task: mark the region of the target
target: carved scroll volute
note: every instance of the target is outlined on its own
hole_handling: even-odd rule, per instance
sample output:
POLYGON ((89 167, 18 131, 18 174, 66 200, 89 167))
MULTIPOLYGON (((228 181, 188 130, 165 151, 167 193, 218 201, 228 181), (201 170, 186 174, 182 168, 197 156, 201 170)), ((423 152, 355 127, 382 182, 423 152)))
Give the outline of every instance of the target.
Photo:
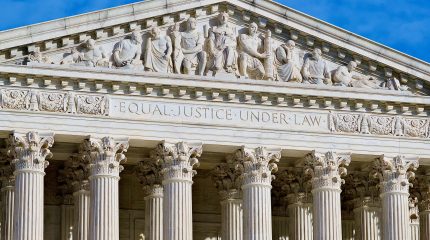
POLYGON ((81 148, 85 158, 90 162, 90 167, 91 175, 105 174, 112 175, 119 178, 119 173, 124 169, 120 164, 126 161, 126 157, 124 153, 126 152, 129 146, 128 139, 119 139, 117 140, 111 137, 104 137, 102 138, 90 138, 84 141, 81 148))
POLYGON ((174 143, 174 144, 163 141, 151 152, 151 158, 153 159, 162 166, 162 172, 163 180, 172 179, 185 179, 191 181, 192 177, 197 173, 193 168, 199 166, 199 162, 198 158, 202 155, 202 146, 200 143, 196 144, 187 143, 183 142, 174 143))
POLYGON ((30 169, 39 171, 44 172, 44 169, 50 164, 45 160, 52 157, 52 152, 48 149, 53 146, 54 140, 54 135, 50 133, 48 134, 40 134, 37 132, 32 131, 25 134, 15 133, 11 134, 8 139, 8 156, 13 158, 12 162, 15 166, 16 170, 30 169))
POLYGON ((250 148, 243 147, 236 151, 234 158, 237 164, 237 168, 243 171, 243 185, 252 184, 263 184, 270 185, 272 180, 274 176, 271 174, 278 170, 277 164, 281 157, 281 151, 278 149, 268 149, 264 147, 250 148))
POLYGON ((326 187, 332 187, 340 190, 340 186, 345 182, 340 178, 347 175, 347 171, 346 167, 351 163, 350 153, 338 153, 330 151, 326 152, 319 152, 313 151, 305 157, 305 166, 304 170, 305 174, 311 175, 313 179, 312 181, 313 189, 317 188, 326 187))

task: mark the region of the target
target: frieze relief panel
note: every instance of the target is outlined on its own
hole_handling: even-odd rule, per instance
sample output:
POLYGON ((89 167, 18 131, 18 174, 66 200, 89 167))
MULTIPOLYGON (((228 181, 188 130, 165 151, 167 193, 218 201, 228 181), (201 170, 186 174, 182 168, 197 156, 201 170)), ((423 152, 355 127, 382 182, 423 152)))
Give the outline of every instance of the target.
POLYGON ((174 21, 175 17, 147 20, 140 26, 110 37, 107 31, 101 30, 93 34, 81 34, 77 40, 70 44, 70 40, 65 48, 42 52, 44 46, 32 45, 27 56, 23 56, 17 63, 31 65, 63 65, 73 67, 100 68, 112 68, 125 70, 210 76, 232 79, 237 78, 310 84, 372 89, 381 89, 412 92, 419 95, 428 95, 428 91, 421 80, 411 81, 413 77, 398 73, 387 67, 381 67, 371 60, 362 60, 360 56, 349 54, 345 50, 334 47, 309 36, 305 37, 292 29, 287 31, 282 26, 269 24, 264 17, 245 17, 244 13, 235 12, 228 7, 217 7, 209 14, 200 16, 189 14, 181 15, 178 21, 174 21))
POLYGON ((20 110, 29 111, 55 112, 60 113, 78 114, 97 115, 101 116, 108 115, 109 109, 109 101, 108 96, 84 94, 76 94, 72 92, 64 92, 44 91, 34 90, 12 89, 0 89, 0 109, 20 110))

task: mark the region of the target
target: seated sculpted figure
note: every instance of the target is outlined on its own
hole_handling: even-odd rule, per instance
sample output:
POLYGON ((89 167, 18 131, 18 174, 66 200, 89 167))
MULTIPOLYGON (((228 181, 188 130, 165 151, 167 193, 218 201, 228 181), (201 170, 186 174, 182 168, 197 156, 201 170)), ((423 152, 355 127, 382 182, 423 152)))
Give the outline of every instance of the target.
POLYGON ((157 27, 153 27, 151 30, 151 35, 147 40, 145 56, 145 69, 149 71, 156 72, 162 72, 164 73, 171 72, 172 68, 171 54, 173 50, 172 47, 172 43, 170 37, 165 35, 161 35, 161 30, 157 27))
POLYGON ((119 68, 134 68, 142 66, 141 56, 142 52, 142 36, 138 31, 134 31, 129 38, 125 38, 115 45, 113 51, 113 57, 114 65, 119 68))
POLYGON ((218 26, 214 26, 209 30, 208 47, 209 59, 208 63, 207 70, 212 71, 214 76, 218 72, 223 69, 228 73, 234 73, 237 68, 237 57, 236 46, 237 46, 235 30, 228 23, 229 15, 225 12, 221 12, 218 16, 218 26))
POLYGON ((61 60, 60 64, 67 64, 75 66, 82 66, 91 67, 102 66, 109 67, 109 62, 108 58, 106 54, 102 48, 96 45, 95 39, 88 39, 85 41, 76 48, 72 50, 71 54, 61 60))
POLYGON ((376 89, 380 88, 378 82, 374 80, 374 79, 370 77, 366 77, 356 74, 355 75, 355 70, 357 67, 357 63, 354 61, 350 61, 348 65, 346 66, 340 66, 334 73, 332 78, 333 80, 333 85, 338 86, 343 86, 363 88, 371 88, 376 89))
POLYGON ((187 21, 187 28, 185 32, 179 32, 179 24, 176 24, 175 28, 173 32, 174 42, 174 56, 175 72, 177 73, 194 74, 195 72, 199 75, 203 75, 206 66, 207 60, 206 61, 207 55, 203 49, 204 41, 204 37, 202 33, 197 30, 197 26, 195 18, 190 17, 187 21))
POLYGON ((276 54, 275 63, 277 66, 277 76, 278 80, 286 82, 302 82, 302 77, 299 69, 294 61, 293 57, 295 45, 295 42, 292 40, 287 41, 287 42, 276 49, 276 54))
POLYGON ((305 60, 305 62, 302 68, 302 72, 303 80, 304 83, 313 84, 327 84, 331 83, 330 74, 329 70, 328 69, 327 63, 322 57, 322 53, 321 49, 317 48, 315 48, 311 56, 305 60))
POLYGON ((262 80, 265 75, 265 69, 262 60, 267 59, 267 53, 260 53, 264 46, 261 38, 258 33, 258 27, 256 23, 251 23, 248 29, 248 34, 241 34, 238 40, 240 52, 239 57, 239 67, 240 75, 248 79, 250 74, 253 77, 258 80, 262 80))

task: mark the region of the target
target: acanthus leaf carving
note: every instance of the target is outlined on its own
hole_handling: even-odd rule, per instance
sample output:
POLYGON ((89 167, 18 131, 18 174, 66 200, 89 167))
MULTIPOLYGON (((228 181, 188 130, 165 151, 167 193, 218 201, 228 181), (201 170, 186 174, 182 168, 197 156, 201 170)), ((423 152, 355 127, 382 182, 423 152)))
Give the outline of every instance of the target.
POLYGON ((25 134, 17 133, 11 134, 8 139, 8 155, 12 157, 13 159, 12 163, 17 171, 26 170, 32 170, 36 171, 43 172, 49 163, 45 160, 52 157, 52 152, 48 149, 53 146, 54 141, 53 134, 40 134, 37 132, 31 131, 25 134))
POLYGON ((312 183, 313 189, 326 188, 333 188, 340 191, 342 185, 344 182, 344 180, 340 178, 347 175, 347 171, 346 167, 350 164, 351 160, 350 153, 337 153, 332 151, 322 152, 313 151, 305 156, 305 165, 304 170, 305 174, 312 176, 312 183))
POLYGON ((393 157, 383 155, 375 160, 373 166, 372 174, 374 178, 379 178, 381 185, 381 192, 382 194, 395 191, 409 193, 409 190, 411 183, 410 181, 414 179, 415 175, 414 171, 418 168, 419 164, 418 158, 407 158, 402 155, 400 155, 393 157))
MULTIPOLYGON (((154 159, 150 158, 139 162, 137 166, 135 167, 134 172, 135 176, 139 179, 139 181, 142 186, 146 196, 157 194, 160 192, 156 188, 162 188, 162 168, 161 164, 154 159)), ((161 193, 162 195, 162 190, 161 193)))
POLYGON ((242 147, 241 149, 237 150, 232 158, 236 163, 238 168, 243 172, 243 184, 242 188, 245 186, 255 184, 262 184, 270 186, 272 181, 275 177, 271 174, 278 170, 277 164, 281 157, 281 153, 279 149, 267 149, 266 147, 262 147, 252 148, 242 147))
POLYGON ((124 169, 121 163, 125 162, 126 160, 125 152, 127 152, 129 146, 128 139, 115 139, 111 137, 104 137, 102 138, 90 138, 85 140, 81 145, 81 152, 83 155, 85 160, 89 162, 90 172, 90 176, 103 175, 109 175, 115 177, 119 177, 119 173, 124 169))
POLYGON ((242 174, 241 169, 237 169, 234 164, 235 163, 230 162, 222 163, 212 170, 211 175, 212 180, 216 188, 217 188, 222 199, 237 199, 241 198, 242 174))
POLYGON ((185 180, 192 181, 192 177, 196 174, 196 171, 192 169, 199 166, 199 162, 198 158, 202 155, 202 144, 194 144, 183 142, 173 143, 175 144, 164 142, 159 143, 155 149, 151 153, 151 158, 158 162, 162 167, 162 171, 163 181, 172 180, 185 180))

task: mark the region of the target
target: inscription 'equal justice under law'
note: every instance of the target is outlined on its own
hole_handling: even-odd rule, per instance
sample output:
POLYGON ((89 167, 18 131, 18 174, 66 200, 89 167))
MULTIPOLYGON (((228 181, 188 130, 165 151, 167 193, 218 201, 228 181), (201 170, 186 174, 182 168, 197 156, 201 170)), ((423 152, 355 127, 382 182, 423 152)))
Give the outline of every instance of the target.
POLYGON ((260 123, 264 123, 286 125, 297 125, 304 126, 321 127, 323 119, 321 115, 315 114, 300 114, 275 111, 251 110, 220 107, 198 106, 171 104, 173 105, 161 103, 135 102, 121 101, 118 105, 114 105, 114 109, 119 110, 120 113, 130 114, 140 116, 154 116, 170 118, 178 118, 194 120, 216 120, 240 122, 260 123))

